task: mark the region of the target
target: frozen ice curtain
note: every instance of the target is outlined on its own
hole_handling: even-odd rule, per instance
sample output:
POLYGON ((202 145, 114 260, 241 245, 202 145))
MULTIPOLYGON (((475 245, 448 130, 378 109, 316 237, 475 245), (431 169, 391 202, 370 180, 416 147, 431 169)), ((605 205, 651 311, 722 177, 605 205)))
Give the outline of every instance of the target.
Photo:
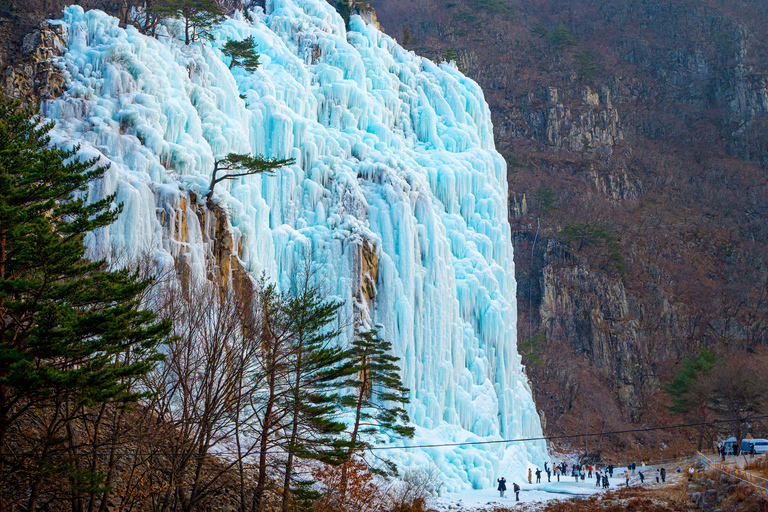
MULTIPOLYGON (((44 115, 56 121, 55 143, 81 143, 84 155, 100 154, 112 165, 106 177, 87 192, 93 201, 115 192, 124 209, 119 221, 86 240, 92 254, 106 256, 116 246, 129 255, 149 249, 160 265, 182 261, 191 271, 204 276, 210 251, 192 201, 203 203, 215 161, 230 153, 248 153, 276 159, 293 158, 296 163, 270 176, 248 176, 218 184, 212 200, 226 212, 236 255, 255 277, 264 272, 284 287, 303 254, 311 250, 324 283, 346 304, 345 314, 359 316, 368 324, 379 324, 402 360, 404 384, 411 389, 410 418, 417 427, 414 445, 541 436, 541 427, 516 347, 516 308, 513 253, 507 216, 507 178, 505 161, 495 149, 489 110, 480 88, 450 64, 435 64, 399 47, 394 40, 354 16, 348 32, 336 10, 322 0, 272 0, 269 15, 260 9, 225 21, 215 32, 215 40, 184 45, 180 23, 166 22, 152 39, 100 12, 69 6, 63 19, 66 47, 58 65, 68 82, 64 95, 43 105, 44 115), (253 36, 261 61, 256 72, 233 66, 221 51, 225 42, 253 36), (365 275, 373 281, 365 298, 360 293, 365 257, 376 266, 365 275)), ((444 474, 445 490, 494 485, 499 474, 521 478, 529 463, 541 466, 546 458, 546 445, 541 441, 524 444, 460 446, 386 452, 401 467, 434 462, 444 474)))

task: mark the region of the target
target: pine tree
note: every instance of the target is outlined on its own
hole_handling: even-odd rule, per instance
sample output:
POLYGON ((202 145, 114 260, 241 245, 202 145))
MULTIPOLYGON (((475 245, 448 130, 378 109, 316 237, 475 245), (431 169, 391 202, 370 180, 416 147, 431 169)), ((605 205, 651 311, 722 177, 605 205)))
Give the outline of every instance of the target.
MULTIPOLYGON (((317 288, 309 283, 310 273, 306 270, 301 283, 287 295, 285 312, 292 329, 292 349, 289 406, 290 421, 286 446, 288 452, 284 472, 282 511, 287 512, 293 499, 294 458, 313 459, 327 464, 338 465, 347 461, 349 443, 341 438, 346 426, 338 418, 338 390, 352 370, 348 360, 348 353, 336 345, 336 340, 340 333, 338 327, 333 327, 343 303, 327 300, 317 288)), ((305 487, 304 482, 298 481, 298 489, 305 487)))
POLYGON ((408 24, 407 24, 403 27, 402 36, 402 45, 404 48, 408 48, 410 46, 411 42, 411 36, 410 29, 408 24))
POLYGON ((691 396, 691 391, 696 380, 710 372, 717 362, 717 357, 714 352, 708 349, 703 349, 693 357, 687 357, 682 362, 682 366, 675 375, 671 383, 664 388, 671 400, 673 405, 668 407, 671 411, 683 413, 699 408, 701 397, 691 396))
POLYGON ((222 10, 214 0, 170 0, 169 2, 156 5, 150 8, 151 12, 157 15, 174 17, 184 19, 185 29, 185 46, 199 39, 213 40, 212 30, 226 19, 222 10))
POLYGON ((451 63, 449 62, 454 62, 458 63, 459 58, 458 53, 455 48, 451 47, 446 50, 445 55, 445 61, 451 63))
POLYGON ((221 51, 231 59, 229 67, 230 71, 234 66, 240 66, 247 72, 252 73, 256 71, 260 65, 259 56, 256 52, 257 47, 253 35, 241 41, 228 40, 221 51))
POLYGON ((260 396, 250 398, 253 402, 258 403, 257 412, 258 423, 254 430, 258 453, 256 484, 253 495, 252 510, 257 511, 262 510, 268 482, 269 453, 280 445, 281 436, 285 429, 286 379, 290 371, 289 365, 291 334, 284 304, 285 298, 277 289, 276 285, 267 281, 263 274, 257 286, 258 291, 261 356, 256 361, 257 368, 253 376, 262 391, 260 396))
MULTIPOLYGON (((351 437, 350 457, 353 450, 371 448, 371 441, 361 440, 362 436, 375 441, 380 434, 392 434, 406 438, 413 438, 414 428, 408 425, 410 417, 402 406, 409 403, 409 390, 403 386, 400 376, 399 358, 391 355, 392 345, 380 336, 380 325, 373 329, 360 332, 352 344, 349 356, 354 365, 351 370, 358 377, 348 381, 347 385, 355 389, 355 396, 342 398, 344 405, 353 408, 355 414, 351 437)), ((346 472, 342 470, 342 488, 346 487, 346 472)))
POLYGON ((214 168, 208 192, 206 196, 206 200, 210 200, 213 196, 215 185, 224 180, 231 180, 240 177, 264 173, 270 174, 275 170, 288 165, 295 163, 295 159, 279 159, 258 157, 254 157, 250 155, 230 153, 223 159, 215 161, 214 168), (238 171, 240 172, 229 173, 219 176, 219 171, 238 171))
MULTIPOLYGON (((52 123, 42 124, 34 113, 17 102, 0 98, 0 448, 0 477, 7 486, 14 478, 13 472, 31 464, 46 468, 47 473, 67 470, 73 486, 95 486, 101 480, 98 475, 75 469, 55 458, 35 454, 24 461, 9 458, 6 451, 11 435, 16 443, 43 447, 45 452, 54 452, 67 436, 60 426, 37 439, 24 438, 24 418, 32 411, 44 411, 38 415, 53 422, 66 420, 60 408, 53 408, 51 404, 69 404, 72 408, 106 403, 124 404, 140 397, 130 389, 129 380, 147 373, 160 358, 155 349, 169 331, 168 323, 156 322, 154 314, 139 307, 139 296, 149 283, 135 280, 128 271, 107 272, 102 261, 86 261, 83 243, 86 233, 114 222, 121 208, 111 208, 114 196, 88 204, 82 197, 87 186, 107 170, 94 159, 82 160, 76 156, 80 148, 62 149, 49 145, 52 123)), ((36 473, 27 494, 27 510, 34 510, 42 473, 36 473)), ((0 492, 0 509, 4 508, 6 496, 0 492)))

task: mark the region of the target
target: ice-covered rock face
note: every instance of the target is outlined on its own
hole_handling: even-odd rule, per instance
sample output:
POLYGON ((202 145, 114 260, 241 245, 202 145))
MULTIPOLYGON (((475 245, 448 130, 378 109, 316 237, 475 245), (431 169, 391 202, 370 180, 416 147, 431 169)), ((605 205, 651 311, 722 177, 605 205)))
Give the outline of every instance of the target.
MULTIPOLYGON (((237 17, 220 26, 213 43, 184 45, 174 36, 147 37, 100 12, 68 7, 63 22, 68 35, 66 53, 59 63, 69 83, 63 97, 44 104, 44 115, 56 121, 55 142, 81 144, 85 154, 100 154, 112 164, 107 176, 88 191, 93 200, 114 192, 125 208, 117 223, 87 239, 91 254, 107 255, 117 247, 124 256, 150 251, 161 264, 184 260, 191 272, 206 273, 205 227, 188 203, 189 191, 204 197, 215 160, 233 151, 297 160, 273 176, 253 176, 218 184, 213 200, 227 211, 234 245, 246 269, 258 276, 262 271, 285 286, 294 267, 310 249, 318 274, 333 295, 345 301, 347 315, 381 325, 402 360, 404 384, 411 389, 410 419, 419 427, 413 445, 537 437, 542 431, 516 348, 516 310, 513 254, 506 212, 506 163, 495 150, 489 111, 479 87, 448 64, 437 65, 402 49, 395 41, 355 16, 349 33, 334 9, 322 0, 271 0, 268 14, 253 12, 253 22, 237 17), (262 64, 252 75, 230 64, 220 49, 227 40, 255 37, 262 64), (375 264, 374 281, 363 299, 361 292, 361 268, 375 264)), ((384 452, 402 467, 434 462, 443 473, 444 490, 490 486, 499 475, 522 477, 529 463, 541 466, 547 453, 543 442, 395 450, 384 452)))

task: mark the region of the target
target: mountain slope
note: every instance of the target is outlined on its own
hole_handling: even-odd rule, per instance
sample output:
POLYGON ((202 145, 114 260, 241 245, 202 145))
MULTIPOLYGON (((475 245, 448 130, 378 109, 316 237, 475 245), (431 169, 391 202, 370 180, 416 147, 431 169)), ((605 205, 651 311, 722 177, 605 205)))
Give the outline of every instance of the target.
POLYGON ((549 0, 532 2, 497 0, 372 0, 383 28, 401 38, 407 24, 411 48, 436 60, 451 57, 484 88, 492 111, 497 142, 511 166, 509 207, 517 259, 518 299, 522 311, 517 330, 538 403, 552 432, 599 429, 622 420, 659 421, 667 416, 659 386, 670 380, 681 358, 707 346, 727 351, 752 349, 766 344, 768 263, 768 186, 764 167, 768 164, 768 32, 768 8, 764 2, 706 1, 702 2, 549 0))

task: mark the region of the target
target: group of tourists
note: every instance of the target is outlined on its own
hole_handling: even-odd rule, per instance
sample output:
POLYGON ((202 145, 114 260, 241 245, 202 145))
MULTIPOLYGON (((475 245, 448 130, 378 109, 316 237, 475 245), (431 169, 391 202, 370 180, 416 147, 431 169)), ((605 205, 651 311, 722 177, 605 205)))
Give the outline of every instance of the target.
MULTIPOLYGON (((615 466, 611 464, 604 466, 600 466, 589 464, 574 464, 570 466, 564 461, 558 464, 553 463, 551 468, 547 462, 544 463, 544 471, 547 476, 547 481, 551 483, 551 477, 555 476, 560 483, 560 476, 572 475, 576 482, 583 481, 587 478, 595 480, 595 486, 607 489, 611 486, 609 479, 614 477, 615 466)), ((637 475, 643 485, 647 475, 634 463, 630 463, 624 472, 625 485, 629 486, 632 478, 637 475)), ((533 484, 533 478, 535 474, 536 483, 541 483, 542 471, 538 466, 535 471, 531 468, 528 469, 527 479, 529 484, 533 484)), ((666 482, 666 469, 662 467, 655 470, 655 479, 657 484, 666 482)), ((506 485, 506 479, 502 476, 497 482, 501 497, 505 497, 506 485)), ((516 501, 519 501, 520 486, 516 483, 512 483, 516 501)), ((692 479, 692 470, 688 477, 692 479)))

